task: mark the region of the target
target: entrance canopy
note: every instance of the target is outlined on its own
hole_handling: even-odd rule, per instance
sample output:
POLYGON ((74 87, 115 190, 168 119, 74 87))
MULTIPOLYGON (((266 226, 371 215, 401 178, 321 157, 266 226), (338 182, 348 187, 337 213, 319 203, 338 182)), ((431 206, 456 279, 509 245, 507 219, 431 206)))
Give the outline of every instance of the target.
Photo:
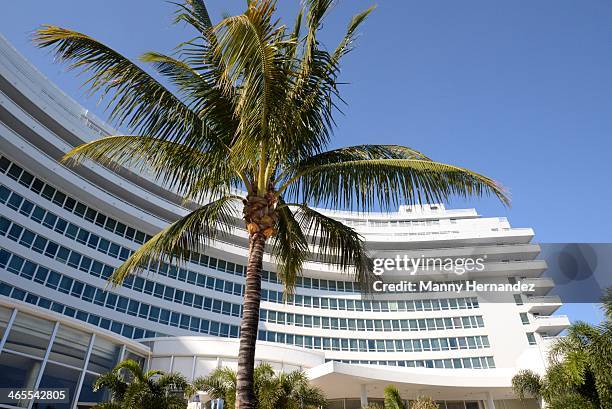
POLYGON ((444 369, 438 370, 430 368, 383 367, 375 365, 361 365, 341 363, 332 361, 306 370, 312 383, 321 388, 329 399, 353 397, 358 398, 362 397, 364 392, 371 398, 382 398, 384 389, 388 385, 395 385, 404 399, 413 399, 424 394, 438 400, 484 400, 489 392, 495 400, 516 399, 511 386, 511 379, 515 372, 509 369, 483 369, 478 371, 457 369, 452 370, 444 369))

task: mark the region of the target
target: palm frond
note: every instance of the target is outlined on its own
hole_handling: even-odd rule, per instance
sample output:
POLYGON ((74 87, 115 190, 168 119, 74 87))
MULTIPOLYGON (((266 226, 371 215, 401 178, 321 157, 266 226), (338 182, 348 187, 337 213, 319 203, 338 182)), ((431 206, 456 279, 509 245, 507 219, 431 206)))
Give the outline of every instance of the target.
POLYGON ((490 195, 496 196, 505 204, 509 204, 509 199, 503 187, 498 183, 487 177, 464 168, 423 159, 372 159, 368 160, 354 160, 303 167, 278 190, 292 201, 303 203, 312 203, 326 207, 356 209, 368 211, 379 205, 384 211, 402 204, 438 203, 444 202, 454 195, 462 197, 490 195))
MULTIPOLYGON (((238 105, 240 114, 253 106, 246 106, 260 101, 262 106, 258 113, 256 120, 258 126, 266 122, 272 95, 272 83, 278 73, 275 61, 277 54, 273 40, 278 30, 274 25, 272 18, 275 8, 274 2, 265 1, 252 2, 244 14, 225 18, 214 29, 218 37, 218 43, 215 51, 225 64, 227 77, 234 83, 241 80, 242 84, 241 100, 238 105)), ((241 128, 247 128, 252 124, 242 123, 241 128)))
POLYGON ((237 381, 237 377, 235 371, 226 367, 214 369, 208 376, 197 378, 193 383, 194 390, 201 390, 207 392, 212 399, 224 399, 226 405, 230 408, 234 407, 237 381))
POLYGON ((198 252, 215 240, 219 235, 226 236, 230 231, 235 210, 232 206, 232 202, 241 198, 227 195, 211 202, 190 213, 159 232, 132 254, 120 267, 115 270, 109 280, 114 285, 120 284, 129 274, 137 274, 143 271, 151 264, 163 262, 173 263, 174 260, 179 263, 188 261, 192 252, 198 252))
POLYGON ((281 392, 280 386, 275 376, 274 370, 270 364, 266 363, 262 363, 255 368, 254 375, 255 393, 257 397, 257 407, 261 409, 275 409, 279 406, 276 405, 281 392))
POLYGON ((359 145, 339 148, 314 155, 296 164, 290 163, 285 165, 283 171, 276 180, 276 184, 286 182, 300 170, 322 165, 351 161, 362 160, 393 159, 409 159, 432 160, 420 152, 404 146, 396 145, 383 145, 370 144, 366 145, 359 145))
POLYGON ((145 52, 139 58, 140 61, 151 64, 155 67, 156 71, 169 80, 177 89, 182 97, 189 101, 194 99, 194 90, 198 89, 205 80, 198 71, 186 62, 165 54, 157 52, 145 52))
POLYGON ((232 100, 233 90, 228 97, 219 87, 221 79, 218 74, 220 61, 215 56, 209 43, 211 34, 206 32, 207 37, 201 37, 202 44, 197 44, 190 42, 182 44, 179 48, 179 54, 184 55, 182 60, 165 54, 154 52, 148 52, 141 55, 140 60, 153 65, 157 72, 171 82, 176 88, 178 93, 188 104, 189 108, 198 114, 210 129, 215 130, 210 139, 210 146, 227 155, 231 141, 236 132, 238 124, 233 114, 235 106, 232 100))
POLYGON ((132 376, 141 382, 147 382, 148 378, 143 371, 139 364, 135 361, 131 359, 127 359, 120 362, 113 370, 116 374, 120 374, 122 370, 126 371, 132 376))
MULTIPOLYGON (((241 170, 249 163, 267 159, 266 145, 272 149, 280 141, 280 133, 272 131, 276 128, 276 112, 282 110, 282 103, 286 89, 285 56, 279 52, 278 40, 285 27, 278 27, 272 19, 275 8, 275 2, 269 1, 250 2, 246 12, 241 15, 229 17, 221 21, 214 29, 218 43, 215 47, 215 54, 223 63, 225 70, 223 77, 229 79, 221 85, 240 83, 239 90, 235 97, 236 102, 234 114, 238 120, 238 125, 233 143, 231 159, 241 170)), ((224 91, 234 92, 234 87, 230 87, 224 91)))
POLYGON ((309 255, 308 241, 303 232, 302 227, 295 218, 293 213, 281 198, 277 212, 279 216, 276 229, 277 233, 272 244, 272 253, 275 258, 277 267, 276 271, 279 278, 284 286, 284 297, 292 295, 296 285, 297 279, 301 274, 302 265, 309 255))
POLYGON ((300 37, 302 28, 302 24, 304 15, 304 8, 305 7, 301 6, 296 16, 294 24, 294 28, 289 36, 289 41, 285 43, 287 44, 286 50, 287 56, 286 60, 287 64, 289 64, 287 68, 290 69, 294 65, 300 42, 300 37))
POLYGON ((372 280, 371 269, 371 262, 366 253, 363 237, 350 227, 305 205, 299 204, 290 204, 295 219, 300 226, 304 235, 308 237, 309 245, 313 246, 317 261, 334 265, 341 270, 354 275, 355 281, 361 284, 361 288, 366 291, 369 287, 372 280))
POLYGON ((117 372, 112 371, 105 374, 100 375, 96 380, 93 385, 93 391, 96 392, 103 389, 108 389, 114 399, 121 399, 126 391, 128 385, 124 381, 118 374, 117 372))
POLYGON ((191 8, 192 14, 195 18, 198 24, 196 25, 202 30, 207 30, 212 28, 212 23, 207 9, 203 0, 186 0, 186 4, 191 8))
POLYGON ((157 387, 164 390, 175 391, 183 391, 188 388, 188 382, 186 378, 182 374, 174 372, 170 373, 164 373, 162 372, 156 380, 157 387))
MULTIPOLYGON (((158 181, 164 184, 170 185, 178 191, 187 191, 197 184, 211 177, 211 169, 223 168, 224 159, 221 152, 216 151, 206 152, 182 144, 148 136, 132 135, 116 135, 102 138, 81 145, 68 152, 64 157, 63 161, 80 163, 87 159, 91 160, 113 169, 125 167, 151 175, 158 181)), ((207 191, 211 194, 228 192, 231 188, 231 178, 215 178, 214 191, 207 191)))
POLYGON ((404 405, 400 394, 398 389, 393 385, 388 385, 384 390, 384 403, 385 409, 403 409, 404 405))
POLYGON ((367 9, 353 16, 347 28, 347 31, 344 37, 339 44, 333 54, 333 60, 334 64, 338 64, 341 57, 342 57, 351 51, 353 42, 354 42, 357 29, 365 20, 368 16, 376 7, 375 4, 367 9))
MULTIPOLYGON (((292 159, 298 162, 307 157, 321 152, 323 147, 328 143, 333 125, 333 110, 338 108, 335 100, 341 100, 337 85, 337 79, 339 72, 339 64, 341 57, 350 51, 358 27, 363 22, 373 9, 372 7, 354 16, 349 24, 345 35, 333 54, 321 47, 317 39, 317 34, 324 18, 333 3, 329 0, 312 0, 306 2, 307 11, 306 16, 306 25, 307 31, 303 46, 299 65, 295 69, 295 80, 288 94, 286 105, 296 108, 287 111, 288 116, 285 120, 289 137, 294 136, 296 140, 288 141, 288 146, 292 147, 292 159), (295 132, 305 126, 304 132, 295 132)), ((295 59, 298 46, 288 47, 291 60, 295 59)), ((293 33, 299 33, 301 24, 301 14, 298 14, 298 20, 293 33)), ((285 160, 291 156, 286 154, 281 158, 285 160)), ((298 38, 296 34, 291 38, 298 38)))
POLYGON ((78 70, 88 76, 84 84, 92 94, 99 93, 102 98, 110 96, 107 107, 110 119, 118 126, 125 124, 135 133, 181 142, 200 147, 208 145, 212 132, 188 106, 160 83, 139 67, 128 59, 109 47, 84 34, 52 25, 46 25, 36 31, 33 40, 40 48, 52 48, 56 57, 61 61, 70 61, 69 68, 78 70))
POLYGON ((518 396, 521 400, 527 397, 540 397, 542 394, 542 381, 539 375, 534 372, 530 370, 520 370, 512 379, 512 386, 514 391, 518 396))
POLYGON ((584 322, 579 321, 571 325, 567 331, 567 335, 558 339, 550 346, 548 354, 549 360, 553 363, 559 363, 565 360, 567 355, 578 352, 585 353, 587 348, 599 337, 599 333, 596 328, 584 322))
POLYGON ((306 19, 307 32, 306 37, 303 56, 302 57, 301 68, 302 78, 307 79, 312 68, 313 54, 318 50, 318 45, 317 34, 324 18, 333 3, 333 0, 307 0, 305 3, 307 8, 306 19))

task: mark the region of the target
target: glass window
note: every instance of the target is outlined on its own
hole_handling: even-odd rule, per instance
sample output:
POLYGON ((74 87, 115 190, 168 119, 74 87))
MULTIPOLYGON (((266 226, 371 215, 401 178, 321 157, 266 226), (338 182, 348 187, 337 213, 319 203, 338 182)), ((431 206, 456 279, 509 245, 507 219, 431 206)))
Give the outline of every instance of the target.
POLYGON ((158 298, 162 298, 162 296, 164 292, 164 285, 159 283, 155 283, 155 288, 154 295, 158 298))
POLYGON ((96 217, 97 213, 94 209, 88 208, 85 214, 85 219, 93 223, 96 217))
POLYGON ((24 200, 19 211, 23 214, 29 217, 29 216, 32 211, 34 207, 34 204, 31 202, 27 200, 24 200))
POLYGON ((5 187, 0 185, 0 202, 5 203, 11 193, 10 190, 5 187))
POLYGON ((37 265, 27 260, 25 260, 25 262, 21 270, 21 276, 26 278, 31 279, 35 273, 37 266, 37 265))
POLYGON ((46 239, 41 236, 37 236, 32 247, 32 249, 40 253, 42 253, 44 250, 47 244, 47 239, 46 239))
POLYGON ((81 368, 83 365, 90 339, 90 334, 81 331, 61 324, 59 328, 50 353, 49 359, 53 361, 81 368))
POLYGON ((121 349, 120 346, 100 336, 96 336, 90 357, 88 366, 88 370, 99 373, 105 373, 110 371, 115 366, 118 361, 121 349))
POLYGON ((34 240, 35 236, 35 234, 29 230, 25 230, 19 242, 23 245, 29 248, 34 240))
POLYGON ((0 217, 0 234, 4 235, 8 229, 11 223, 9 220, 3 217, 0 217))
POLYGON ((10 238, 15 241, 18 240, 21 235, 22 231, 23 233, 23 228, 20 226, 13 224, 9 231, 8 236, 10 238))
POLYGON ((42 358, 46 351, 54 326, 54 322, 49 321, 20 312, 18 312, 10 332, 4 348, 15 351, 42 358))
MULTIPOLYGON (((75 398, 76 390, 80 372, 76 370, 67 368, 53 363, 47 363, 41 381, 39 388, 41 389, 50 388, 58 388, 68 389, 68 395, 71 401, 75 398)), ((41 409, 69 409, 71 406, 70 402, 64 403, 56 403, 38 406, 41 409)))
POLYGON ((96 392, 93 392, 93 386, 98 377, 99 376, 86 373, 84 379, 81 389, 80 394, 78 401, 84 403, 94 403, 105 401, 110 398, 109 393, 107 389, 100 390, 96 392))
POLYGON ((114 219, 108 218, 107 219, 105 225, 105 229, 110 231, 113 232, 114 232, 116 224, 116 222, 114 219))
POLYGON ((529 345, 535 345, 537 344, 536 339, 534 335, 534 333, 526 333, 529 345))
MULTIPOLYGON (((13 354, 5 351, 2 351, 2 358, 0 361, 0 373, 3 373, 0 377, 0 388, 17 388, 32 389, 35 381, 40 370, 41 365, 41 361, 31 358, 13 354)), ((25 406, 26 402, 21 402, 20 406, 25 406)))
POLYGON ((67 248, 63 246, 61 246, 58 251, 57 255, 57 259, 63 262, 66 262, 68 259, 70 255, 70 250, 67 248))
POLYGON ((52 198, 54 195, 56 191, 53 187, 49 185, 45 185, 45 186, 42 191, 41 195, 45 198, 49 200, 52 200, 52 198))
POLYGON ((15 193, 13 193, 9 199, 6 205, 15 210, 19 209, 23 200, 23 198, 19 195, 15 193))
POLYGON ((469 349, 475 349, 476 347, 476 342, 474 337, 469 337, 467 338, 469 349))
POLYGON ((43 221, 43 224, 45 227, 52 228, 54 227, 57 220, 57 216, 52 213, 48 212, 47 213, 43 221))
POLYGON ((116 228, 115 232, 119 235, 122 236, 124 235, 126 229, 126 225, 122 223, 118 222, 116 228))
POLYGON ((67 276, 62 276, 62 278, 60 282, 58 290, 62 292, 67 294, 69 293, 73 283, 73 279, 67 276))

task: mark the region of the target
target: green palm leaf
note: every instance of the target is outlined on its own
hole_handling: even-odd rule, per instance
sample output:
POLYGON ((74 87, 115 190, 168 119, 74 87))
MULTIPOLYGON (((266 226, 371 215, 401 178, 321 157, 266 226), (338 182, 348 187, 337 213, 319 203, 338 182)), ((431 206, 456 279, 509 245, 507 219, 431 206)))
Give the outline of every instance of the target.
POLYGON ((236 373, 231 369, 226 367, 214 369, 208 376, 197 378, 193 383, 193 389, 204 391, 213 399, 224 399, 226 407, 233 408, 235 404, 236 389, 237 381, 236 373))
POLYGON ((278 190, 295 201, 321 204, 334 208, 356 208, 360 210, 371 210, 377 204, 384 209, 390 209, 402 203, 417 204, 421 203, 444 202, 454 195, 462 197, 479 196, 486 194, 493 194, 505 203, 510 203, 505 191, 496 181, 464 168, 421 159, 372 159, 370 160, 350 160, 303 167, 278 190))
POLYGON ((298 278, 301 274, 302 265, 309 256, 309 252, 308 241, 299 222, 295 218, 294 214, 288 206, 281 199, 278 211, 277 234, 273 240, 273 251, 277 264, 277 275, 284 285, 284 293, 285 297, 293 293, 298 278))
POLYGON ((398 389, 393 385, 388 385, 384 390, 384 403, 385 409, 404 409, 404 403, 401 397, 398 389))
POLYGON ((34 34, 34 40, 39 47, 52 48, 59 61, 70 61, 69 69, 78 69, 83 74, 88 74, 85 84, 91 93, 100 93, 102 97, 111 95, 108 105, 110 119, 120 126, 125 124, 137 133, 178 141, 188 142, 196 146, 206 146, 212 133, 192 110, 160 83, 131 61, 109 47, 82 33, 50 25, 45 25, 34 34))
MULTIPOLYGON (((205 183, 211 176, 211 169, 222 170, 223 161, 221 155, 215 155, 215 151, 209 153, 198 150, 182 144, 149 136, 131 135, 117 135, 105 137, 79 146, 66 153, 63 160, 81 163, 88 158, 112 169, 127 167, 148 174, 152 174, 155 179, 165 184, 173 186, 191 186, 197 183, 205 183)), ((232 186, 218 185, 218 178, 214 178, 218 192, 228 192, 232 186)), ((209 193, 216 193, 211 190, 209 193)))
POLYGON ((131 274, 137 274, 147 269, 149 265, 161 262, 185 262, 189 260, 192 252, 198 252, 221 236, 228 236, 236 212, 231 203, 240 199, 236 196, 224 196, 199 208, 165 228, 155 235, 130 256, 120 267, 115 270, 110 279, 113 284, 121 284, 126 277, 131 274))
POLYGON ((372 279, 371 272, 371 261, 366 254, 363 237, 350 227, 305 205, 292 204, 295 214, 295 219, 309 237, 309 244, 314 247, 315 252, 318 256, 317 261, 334 265, 342 271, 354 273, 355 280, 363 285, 363 288, 368 288, 372 279))
POLYGON ((189 13, 189 15, 193 17, 195 22, 194 27, 195 27, 202 31, 208 30, 212 28, 212 23, 207 9, 204 2, 201 0, 186 0, 186 6, 179 4, 180 7, 185 7, 189 13))
POLYGON ((523 370, 518 372, 512 379, 512 385, 515 392, 521 400, 527 397, 540 397, 543 391, 542 380, 540 376, 534 372, 529 370, 523 370))

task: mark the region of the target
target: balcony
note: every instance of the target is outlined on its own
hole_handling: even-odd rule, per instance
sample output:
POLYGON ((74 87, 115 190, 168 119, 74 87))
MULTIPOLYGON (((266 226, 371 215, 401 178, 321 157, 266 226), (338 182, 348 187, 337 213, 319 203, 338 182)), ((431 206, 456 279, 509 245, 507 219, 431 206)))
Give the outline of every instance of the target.
POLYGON ((527 297, 525 302, 529 307, 528 311, 531 313, 535 313, 540 314, 545 316, 553 313, 563 305, 559 296, 534 296, 532 297, 527 297))
POLYGON ((536 316, 533 324, 535 328, 536 332, 540 333, 544 337, 558 336, 563 330, 567 329, 570 325, 569 318, 565 315, 553 315, 551 316, 536 316))
POLYGON ((538 296, 545 296, 554 286, 554 282, 551 278, 545 277, 534 277, 532 278, 526 278, 521 280, 522 284, 532 285, 533 283, 535 291, 529 293, 529 295, 538 296))

